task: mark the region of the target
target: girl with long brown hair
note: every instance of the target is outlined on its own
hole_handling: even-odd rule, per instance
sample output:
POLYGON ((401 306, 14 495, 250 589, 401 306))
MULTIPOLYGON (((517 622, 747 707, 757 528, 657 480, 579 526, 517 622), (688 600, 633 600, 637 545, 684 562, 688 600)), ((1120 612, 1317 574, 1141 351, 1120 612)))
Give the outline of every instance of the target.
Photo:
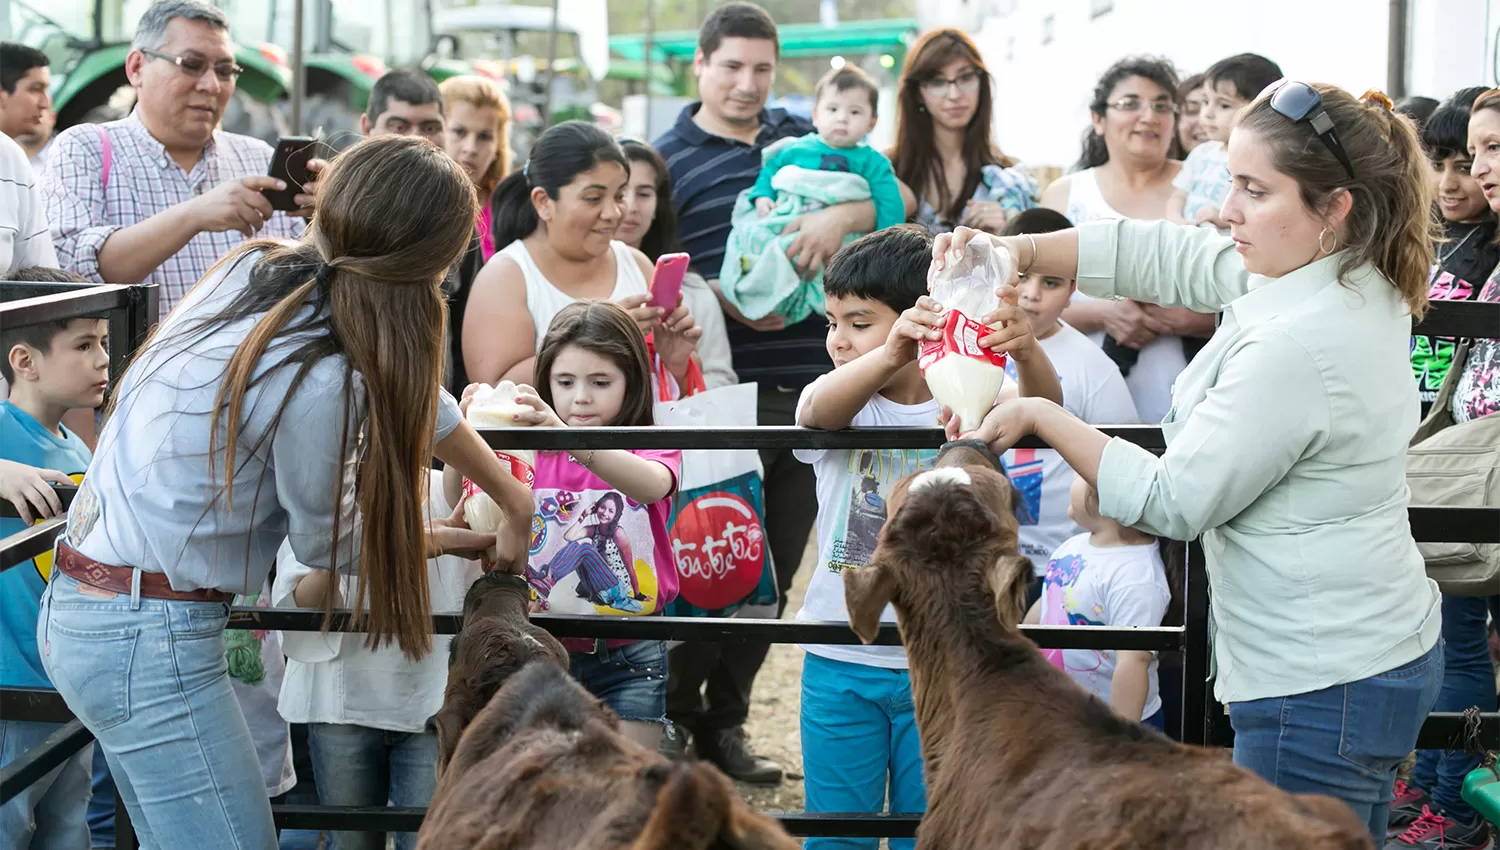
POLYGON ((276 835, 252 740, 229 683, 221 637, 232 595, 259 590, 284 539, 305 565, 360 573, 351 608, 369 608, 364 624, 371 647, 394 641, 413 659, 431 650, 430 604, 425 573, 428 554, 500 547, 522 552, 530 492, 506 473, 439 386, 445 309, 440 282, 470 241, 477 205, 471 181, 446 153, 421 139, 386 137, 362 142, 340 155, 321 182, 316 214, 300 242, 253 241, 220 262, 172 312, 123 377, 88 478, 78 494, 37 626, 45 664, 56 687, 100 743, 144 847, 276 847, 276 835), (457 518, 425 524, 428 459, 435 453, 479 482, 513 519, 503 540, 470 531, 457 518))
MULTIPOLYGON (((1054 233, 996 239, 1029 272, 1073 278, 1095 297, 1121 296, 1224 314, 1213 338, 1176 381, 1162 455, 1105 435, 1047 401, 1006 402, 992 410, 977 433, 999 453, 1029 433, 1039 435, 1098 491, 1100 514, 1155 536, 1187 541, 1201 535, 1212 600, 1214 691, 1234 727, 1234 761, 1291 793, 1324 793, 1344 801, 1383 843, 1396 773, 1437 699, 1442 671, 1440 593, 1427 574, 1409 526, 1405 455, 1418 422, 1418 396, 1408 357, 1412 321, 1425 313, 1436 229, 1430 168, 1412 125, 1378 92, 1359 100, 1334 87, 1282 79, 1240 112, 1226 146, 1232 185, 1221 209, 1232 233, 1163 222, 1101 221, 1054 233)), ((934 245, 939 258, 981 234, 963 229, 934 245)))
POLYGON ((907 206, 915 205, 914 221, 935 234, 948 231, 959 224, 998 233, 1009 216, 1037 205, 1037 186, 1024 167, 1001 151, 991 138, 993 101, 990 76, 974 43, 960 30, 945 28, 925 33, 912 48, 903 70, 898 98, 896 140, 888 155, 899 181, 913 193, 907 206))

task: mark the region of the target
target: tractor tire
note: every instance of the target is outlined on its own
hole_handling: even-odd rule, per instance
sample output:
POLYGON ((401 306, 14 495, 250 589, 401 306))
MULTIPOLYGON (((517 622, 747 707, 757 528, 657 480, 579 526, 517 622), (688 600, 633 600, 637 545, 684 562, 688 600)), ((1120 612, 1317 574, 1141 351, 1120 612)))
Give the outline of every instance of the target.
POLYGON ((274 146, 280 136, 285 135, 285 126, 277 112, 272 106, 255 100, 245 93, 237 91, 227 105, 221 121, 221 128, 225 131, 260 139, 274 146))
MULTIPOLYGON (((303 101, 302 131, 304 135, 312 135, 321 128, 323 141, 336 152, 341 151, 359 141, 362 137, 360 123, 361 112, 352 106, 349 89, 343 85, 339 87, 311 93, 303 101)), ((278 115, 286 127, 291 128, 290 101, 284 98, 276 103, 278 115)))

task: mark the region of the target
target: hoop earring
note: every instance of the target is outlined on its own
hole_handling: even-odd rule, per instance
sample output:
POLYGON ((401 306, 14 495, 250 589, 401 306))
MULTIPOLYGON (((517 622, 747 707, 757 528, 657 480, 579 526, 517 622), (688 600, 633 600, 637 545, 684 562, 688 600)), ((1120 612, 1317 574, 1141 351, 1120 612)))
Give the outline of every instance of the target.
POLYGON ((1323 255, 1330 255, 1339 248, 1337 233, 1331 233, 1330 229, 1326 227, 1320 231, 1318 243, 1320 251, 1323 255), (1324 248, 1324 237, 1331 234, 1332 236, 1332 247, 1324 248))

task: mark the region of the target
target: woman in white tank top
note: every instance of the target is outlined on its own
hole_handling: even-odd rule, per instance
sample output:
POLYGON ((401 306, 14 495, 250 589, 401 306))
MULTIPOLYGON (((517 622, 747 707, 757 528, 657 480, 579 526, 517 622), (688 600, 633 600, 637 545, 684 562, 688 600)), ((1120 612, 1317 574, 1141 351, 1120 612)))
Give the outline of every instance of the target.
MULTIPOLYGON (((1080 170, 1055 181, 1043 195, 1042 205, 1061 211, 1076 225, 1100 219, 1164 219, 1167 200, 1173 192, 1171 183, 1182 164, 1167 157, 1174 137, 1175 76, 1168 63, 1142 58, 1129 58, 1118 63, 1103 74, 1091 106, 1093 125, 1086 136, 1080 170), (1102 175, 1118 205, 1111 204, 1099 182, 1102 175)), ((1143 421, 1159 422, 1171 408, 1171 386, 1188 361, 1180 334, 1211 336, 1213 318, 1183 310, 1149 307, 1149 314, 1131 301, 1109 306, 1078 295, 1063 317, 1102 345, 1106 335, 1104 310, 1134 311, 1141 328, 1154 337, 1142 346, 1125 379, 1143 421), (1144 325, 1148 318, 1156 328, 1170 329, 1165 334, 1144 325)))
POLYGON ((526 166, 507 177, 496 189, 492 201, 495 244, 502 245, 474 281, 464 318, 462 345, 465 369, 471 381, 493 383, 505 379, 531 384, 534 356, 554 317, 566 305, 581 300, 610 300, 627 309, 644 333, 653 333, 658 356, 682 386, 700 333, 685 306, 668 313, 648 305, 648 278, 653 267, 641 252, 613 238, 622 218, 623 193, 629 177, 629 164, 620 146, 599 127, 574 120, 552 127, 539 139, 526 166))

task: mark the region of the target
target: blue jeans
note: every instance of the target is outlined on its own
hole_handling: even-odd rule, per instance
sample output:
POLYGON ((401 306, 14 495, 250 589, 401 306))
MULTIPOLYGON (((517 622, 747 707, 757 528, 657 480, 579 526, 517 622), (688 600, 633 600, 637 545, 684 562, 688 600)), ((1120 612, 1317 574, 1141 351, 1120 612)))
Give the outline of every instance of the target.
POLYGON ((1397 765, 1412 751, 1418 732, 1436 702, 1443 671, 1442 649, 1439 644, 1415 661, 1375 676, 1314 692, 1230 704, 1230 721, 1235 734, 1233 762, 1252 771, 1289 793, 1323 793, 1344 801, 1369 827, 1377 847, 1384 843, 1397 765))
POLYGON ((596 642, 597 649, 593 652, 570 652, 570 674, 594 696, 602 701, 624 721, 665 724, 667 668, 665 642, 656 640, 643 640, 612 648, 605 647, 603 640, 596 642))
MULTIPOLYGON (((345 724, 312 723, 308 727, 308 738, 320 804, 330 806, 382 807, 386 805, 422 807, 429 804, 436 785, 437 743, 433 732, 403 733, 345 724)), ((330 832, 333 850, 382 850, 387 846, 384 832, 330 832)), ((413 833, 396 833, 395 841, 396 850, 414 850, 417 836, 413 833)))
MULTIPOLYGON (((1496 709, 1495 676, 1488 649, 1486 620, 1491 600, 1485 597, 1444 595, 1442 602, 1442 628, 1445 668, 1435 710, 1443 712, 1461 712, 1474 705, 1486 713, 1496 709)), ((1461 749, 1449 755, 1440 750, 1419 750, 1412 773, 1413 785, 1429 793, 1436 807, 1455 819, 1465 822, 1472 821, 1476 812, 1460 797, 1464 777, 1480 763, 1479 756, 1466 755, 1461 749)))
MULTIPOLYGON (((90 796, 89 767, 94 747, 88 744, 84 748, 0 807, 0 848, 7 850, 87 850, 89 843, 86 814, 90 796)), ((0 766, 6 765, 40 745, 52 734, 63 728, 64 724, 0 719, 0 766)))
POLYGON ((116 846, 115 818, 116 788, 110 775, 103 748, 96 745, 92 761, 91 774, 92 796, 88 806, 87 819, 94 850, 113 850, 116 846))
POLYGON ((46 672, 77 717, 96 735, 142 848, 234 847, 244 850, 275 850, 277 843, 269 801, 253 741, 230 684, 222 635, 228 616, 227 604, 158 600, 129 595, 85 595, 76 579, 56 574, 43 595, 37 635, 46 672))
MULTIPOLYGON (((807 812, 884 812, 888 798, 892 813, 921 814, 926 808, 922 760, 908 671, 838 661, 807 653, 803 665, 800 720, 807 812)), ((879 846, 879 839, 809 838, 805 843, 806 850, 873 850, 879 846)), ((890 839, 891 850, 912 850, 914 839, 890 839)))

